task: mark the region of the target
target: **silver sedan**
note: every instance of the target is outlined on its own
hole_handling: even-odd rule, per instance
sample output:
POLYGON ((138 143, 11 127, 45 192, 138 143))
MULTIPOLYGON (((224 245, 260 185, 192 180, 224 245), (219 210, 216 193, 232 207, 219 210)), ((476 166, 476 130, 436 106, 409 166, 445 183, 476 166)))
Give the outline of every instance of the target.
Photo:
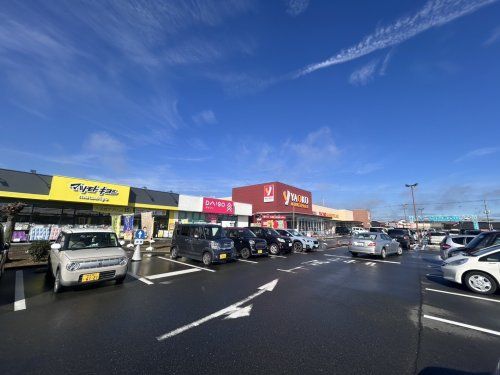
POLYGON ((394 239, 393 239, 384 233, 360 233, 352 237, 349 243, 348 249, 353 257, 355 257, 359 254, 379 255, 383 260, 390 254, 394 254, 401 255, 403 251, 401 245, 394 239))

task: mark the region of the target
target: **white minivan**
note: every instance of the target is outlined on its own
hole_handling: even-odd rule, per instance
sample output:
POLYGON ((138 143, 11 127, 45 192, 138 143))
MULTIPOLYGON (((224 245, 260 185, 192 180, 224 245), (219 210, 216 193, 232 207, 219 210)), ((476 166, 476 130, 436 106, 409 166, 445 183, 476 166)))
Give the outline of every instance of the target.
POLYGON ((48 275, 54 278, 54 293, 58 293, 66 286, 86 284, 116 279, 116 283, 122 283, 126 277, 128 262, 128 258, 125 252, 120 246, 124 243, 119 241, 115 233, 111 230, 97 229, 64 229, 51 247, 48 263, 48 275))

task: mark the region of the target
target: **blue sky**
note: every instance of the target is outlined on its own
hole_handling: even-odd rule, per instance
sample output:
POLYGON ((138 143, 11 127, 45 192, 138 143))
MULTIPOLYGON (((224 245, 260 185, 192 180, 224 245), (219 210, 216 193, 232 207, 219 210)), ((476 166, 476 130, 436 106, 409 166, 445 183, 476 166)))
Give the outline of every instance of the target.
POLYGON ((486 198, 495 216, 500 217, 500 100, 500 2, 491 0, 361 1, 278 0, 274 1, 122 1, 95 1, 5 2, 0 10, 0 89, 1 167, 91 178, 195 195, 229 196, 232 186, 278 180, 311 190, 315 201, 339 208, 371 208, 376 219, 402 216, 401 204, 411 202, 404 184, 419 181, 417 196, 426 214, 480 213, 482 199, 486 198))

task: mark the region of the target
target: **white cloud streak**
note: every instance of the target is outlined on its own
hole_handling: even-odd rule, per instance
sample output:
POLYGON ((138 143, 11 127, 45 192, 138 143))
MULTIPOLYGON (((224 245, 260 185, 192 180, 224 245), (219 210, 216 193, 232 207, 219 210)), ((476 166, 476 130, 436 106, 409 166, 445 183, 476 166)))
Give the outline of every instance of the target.
POLYGON ((387 26, 376 29, 375 32, 367 36, 359 43, 349 48, 343 50, 326 60, 321 62, 312 64, 300 70, 293 75, 293 78, 298 78, 324 68, 354 60, 378 50, 397 45, 431 28, 441 26, 458 18, 469 14, 485 6, 495 2, 498 0, 430 0, 415 15, 400 18, 391 24, 387 26))
POLYGON ((493 154, 500 152, 500 148, 498 147, 484 147, 486 148, 481 148, 473 150, 456 159, 455 162, 460 162, 471 159, 479 157, 481 157, 493 154))
POLYGON ((217 119, 214 112, 211 110, 204 110, 199 113, 195 114, 192 118, 195 124, 200 125, 207 124, 212 125, 217 123, 217 119))
POLYGON ((500 41, 500 27, 498 27, 493 30, 488 38, 488 39, 483 42, 483 46, 487 47, 499 41, 500 41))
POLYGON ((378 60, 374 60, 356 70, 352 72, 349 78, 349 83, 356 86, 366 85, 371 81, 376 73, 376 69, 378 64, 378 60))
POLYGON ((304 12, 308 8, 309 4, 309 0, 288 0, 287 9, 287 13, 293 17, 297 16, 304 12))

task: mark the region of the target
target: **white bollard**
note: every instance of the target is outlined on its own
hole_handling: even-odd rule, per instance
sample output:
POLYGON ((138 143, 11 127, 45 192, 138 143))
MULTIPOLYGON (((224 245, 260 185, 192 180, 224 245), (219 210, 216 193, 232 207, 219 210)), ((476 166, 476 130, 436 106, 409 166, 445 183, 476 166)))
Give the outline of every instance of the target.
POLYGON ((132 259, 132 261, 141 261, 140 246, 141 245, 136 245, 132 259))

